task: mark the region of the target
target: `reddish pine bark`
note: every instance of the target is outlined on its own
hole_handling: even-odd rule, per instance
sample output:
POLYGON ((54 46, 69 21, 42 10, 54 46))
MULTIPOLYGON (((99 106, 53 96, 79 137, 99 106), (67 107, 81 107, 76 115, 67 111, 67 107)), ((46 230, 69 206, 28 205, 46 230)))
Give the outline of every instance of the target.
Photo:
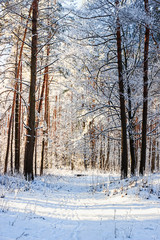
MULTIPOLYGON (((10 140, 11 130, 14 114, 15 105, 16 101, 17 90, 18 80, 17 82, 16 80, 14 93, 13 100, 11 113, 8 129, 7 146, 6 154, 5 159, 4 174, 8 173, 7 172, 8 160, 9 152, 10 140)), ((29 15, 26 23, 26 27, 25 29, 23 38, 21 47, 19 57, 17 71, 16 75, 16 79, 20 78, 19 77, 21 62, 23 50, 25 40, 27 31, 27 28, 29 20, 31 14, 32 6, 31 6, 29 11, 29 15)))

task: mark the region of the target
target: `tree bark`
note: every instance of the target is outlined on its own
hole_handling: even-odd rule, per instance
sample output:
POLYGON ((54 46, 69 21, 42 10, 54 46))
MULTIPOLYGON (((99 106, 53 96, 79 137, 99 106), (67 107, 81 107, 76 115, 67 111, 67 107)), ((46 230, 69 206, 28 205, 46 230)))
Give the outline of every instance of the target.
POLYGON ((41 157, 41 161, 40 172, 40 176, 44 175, 43 174, 44 162, 44 147, 45 141, 43 137, 42 146, 41 157))
MULTIPOLYGON (((124 82, 123 75, 122 70, 123 72, 122 61, 122 57, 121 40, 120 23, 118 13, 117 14, 117 27, 116 31, 117 43, 117 51, 118 65, 118 69, 119 87, 120 107, 120 111, 121 127, 121 178, 126 178, 128 174, 128 161, 127 144, 127 139, 126 116, 125 107, 124 88, 124 82)), ((118 7, 119 5, 119 1, 116 0, 116 6, 118 7)))
MULTIPOLYGON (((49 71, 48 65, 46 68, 46 72, 45 79, 46 77, 45 84, 46 84, 45 89, 45 108, 44 119, 46 123, 46 128, 44 132, 45 138, 44 148, 45 162, 45 168, 48 168, 49 167, 48 156, 48 136, 49 120, 49 86, 48 82, 49 78, 48 69, 49 71)), ((47 46, 47 59, 49 56, 49 46, 47 46)), ((48 64, 48 61, 47 62, 48 64)))
MULTIPOLYGON (((16 97, 15 112, 15 172, 19 173, 20 161, 20 154, 19 149, 20 151, 20 146, 19 148, 20 143, 19 138, 20 140, 19 131, 19 94, 17 91, 16 97)), ((18 87, 17 90, 19 89, 18 87)))
POLYGON ((96 165, 97 156, 96 151, 96 140, 95 131, 94 120, 92 120, 89 124, 89 130, 90 140, 91 156, 91 169, 95 169, 96 165))
MULTIPOLYGON (((12 123, 12 127, 11 138, 11 151, 10 149, 11 153, 10 160, 11 170, 11 174, 13 174, 13 144, 14 130, 14 123, 12 123)), ((14 119, 13 120, 14 122, 14 119)))
POLYGON ((132 109, 131 94, 131 90, 129 81, 128 76, 128 71, 127 73, 128 67, 127 54, 125 50, 125 46, 123 46, 124 50, 125 66, 127 82, 127 87, 128 103, 128 111, 129 127, 128 131, 129 135, 129 144, 130 148, 131 164, 131 175, 135 176, 136 165, 135 148, 135 143, 133 135, 133 131, 134 127, 133 124, 132 109))
POLYGON ((156 160, 156 141, 155 136, 152 143, 152 152, 151 165, 151 172, 153 173, 155 170, 155 166, 156 168, 155 164, 156 160))
POLYGON ((107 151, 105 165, 104 170, 110 171, 109 170, 109 164, 110 160, 109 162, 110 158, 110 137, 108 132, 107 143, 107 151))
POLYGON ((5 159, 4 174, 8 173, 7 172, 8 160, 9 154, 10 140, 11 130, 13 122, 13 118, 14 109, 12 106, 12 110, 13 112, 11 112, 11 116, 9 122, 8 130, 7 143, 7 147, 5 159))
MULTIPOLYGON (((46 123, 46 127, 45 132, 44 131, 46 137, 45 138, 44 148, 45 164, 45 168, 47 168, 49 167, 48 154, 48 131, 50 123, 49 118, 50 114, 49 113, 49 68, 48 64, 49 62, 50 48, 50 44, 48 43, 47 46, 47 50, 46 48, 47 54, 46 64, 45 71, 45 102, 45 108, 44 119, 46 123)), ((49 11, 50 6, 48 0, 48 12, 47 21, 48 27, 50 26, 50 22, 49 17, 50 16, 49 11)), ((51 34, 48 29, 48 42, 51 36, 51 34)))
POLYGON ((32 39, 31 58, 31 75, 30 88, 29 103, 30 103, 29 107, 28 120, 27 133, 25 149, 24 164, 24 174, 25 178, 29 181, 33 180, 33 159, 35 140, 35 96, 36 80, 37 60, 37 29, 38 9, 38 0, 34 0, 32 5, 33 9, 32 16, 32 39))
MULTIPOLYGON (((16 98, 17 90, 17 86, 18 82, 16 81, 14 89, 14 93, 12 107, 10 119, 8 129, 7 144, 7 148, 6 152, 5 161, 4 174, 8 173, 7 172, 8 160, 9 152, 10 138, 11 130, 11 126, 13 121, 14 113, 16 98)), ((21 62, 23 50, 25 39, 26 37, 28 24, 31 13, 32 8, 32 4, 29 11, 29 15, 26 23, 26 27, 25 29, 23 38, 21 47, 19 57, 18 65, 17 70, 17 74, 16 79, 20 78, 19 77, 21 62)))
POLYGON ((20 158, 20 154, 19 149, 20 151, 19 144, 19 136, 20 138, 19 133, 19 81, 16 77, 17 77, 17 68, 18 62, 17 64, 18 56, 18 49, 19 41, 18 39, 17 44, 16 60, 15 73, 15 78, 17 82, 16 94, 15 107, 15 172, 19 173, 19 168, 20 158))
MULTIPOLYGON (((148 24, 146 24, 145 34, 144 49, 144 60, 143 77, 143 108, 142 125, 142 141, 141 152, 140 169, 140 174, 143 175, 145 170, 146 160, 146 151, 147 127, 147 122, 148 104, 148 60, 149 44, 149 40, 150 30, 148 24)), ((148 0, 144 0, 145 8, 146 13, 149 13, 148 4, 148 0)))
POLYGON ((157 139, 157 149, 156 162, 156 166, 158 173, 159 171, 159 143, 157 139))

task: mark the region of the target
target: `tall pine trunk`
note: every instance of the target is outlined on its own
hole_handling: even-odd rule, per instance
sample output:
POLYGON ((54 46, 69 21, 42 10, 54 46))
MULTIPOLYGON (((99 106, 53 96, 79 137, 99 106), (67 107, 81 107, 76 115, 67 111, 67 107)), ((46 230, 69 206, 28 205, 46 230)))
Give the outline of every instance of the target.
MULTIPOLYGON (((8 173, 7 172, 8 160, 9 153, 10 139, 11 129, 14 116, 14 112, 16 100, 17 89, 18 81, 16 81, 14 89, 14 93, 12 107, 10 119, 8 129, 7 143, 7 147, 5 159, 4 174, 8 173)), ((18 79, 19 78, 21 63, 22 56, 23 50, 24 45, 27 32, 27 29, 30 16, 32 8, 32 4, 29 11, 29 13, 28 18, 26 22, 26 26, 23 37, 22 43, 21 45, 19 57, 17 70, 16 75, 16 79, 18 79)))
POLYGON ((28 121, 27 132, 24 161, 24 174, 27 181, 33 180, 33 159, 35 140, 35 96, 36 80, 37 60, 37 28, 38 8, 38 0, 34 0, 32 5, 33 9, 32 16, 32 37, 31 56, 31 79, 30 81, 29 106, 28 121))
MULTIPOLYGON (((124 82, 123 75, 122 70, 123 72, 122 61, 122 56, 121 39, 120 22, 119 17, 117 12, 117 22, 116 20, 117 26, 116 30, 117 44, 117 50, 118 66, 118 70, 119 88, 120 106, 120 111, 121 129, 121 178, 126 178, 128 174, 128 161, 127 144, 127 135, 126 120, 127 122, 125 108, 124 87, 124 82)), ((116 0, 116 6, 118 9, 119 3, 119 1, 116 0)))
MULTIPOLYGON (((140 174, 143 175, 145 170, 146 160, 146 142, 147 136, 146 138, 147 132, 147 121, 148 103, 148 60, 149 44, 149 40, 150 30, 148 24, 146 24, 145 32, 144 49, 144 60, 143 77, 143 109, 142 126, 142 141, 141 152, 140 169, 140 174)), ((148 6, 148 0, 144 0, 145 8, 146 13, 148 14, 149 11, 148 6)))

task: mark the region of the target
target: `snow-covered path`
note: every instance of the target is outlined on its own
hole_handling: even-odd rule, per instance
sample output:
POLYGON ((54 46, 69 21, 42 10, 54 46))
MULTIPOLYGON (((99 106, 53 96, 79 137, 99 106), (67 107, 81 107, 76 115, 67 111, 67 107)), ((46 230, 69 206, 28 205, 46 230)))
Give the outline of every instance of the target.
POLYGON ((111 240, 115 239, 120 240, 124 239, 141 240, 160 240, 160 199, 151 196, 150 199, 144 199, 135 194, 130 194, 129 190, 122 192, 118 192, 118 185, 114 184, 114 187, 109 189, 109 195, 104 184, 108 178, 90 175, 86 176, 78 177, 74 175, 66 176, 51 176, 46 178, 37 180, 30 185, 25 185, 20 182, 16 185, 12 180, 7 180, 8 182, 0 186, 0 240, 78 240, 111 240))

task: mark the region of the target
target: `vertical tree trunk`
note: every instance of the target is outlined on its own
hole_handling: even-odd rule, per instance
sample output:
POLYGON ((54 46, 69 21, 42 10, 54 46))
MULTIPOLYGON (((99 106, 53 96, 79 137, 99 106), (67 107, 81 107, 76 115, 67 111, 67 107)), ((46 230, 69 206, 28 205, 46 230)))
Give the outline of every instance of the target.
POLYGON ((21 130, 22 122, 22 100, 21 96, 22 90, 22 63, 21 61, 20 72, 20 84, 19 89, 20 87, 19 92, 20 96, 19 101, 19 111, 18 115, 19 119, 18 124, 19 124, 18 129, 18 144, 19 142, 18 147, 19 163, 19 170, 20 168, 20 156, 21 150, 20 152, 21 146, 21 140, 22 128, 21 130))
POLYGON ((152 152, 151 165, 151 172, 153 173, 155 170, 156 164, 155 166, 156 158, 156 141, 155 136, 152 143, 152 152))
MULTIPOLYGON (((135 140, 135 151, 136 163, 136 167, 138 167, 139 155, 140 141, 139 137, 140 135, 140 125, 138 121, 138 116, 136 116, 135 121, 135 132, 138 137, 139 138, 135 140)), ((138 111, 137 112, 138 114, 138 111)))
POLYGON ((41 157, 41 161, 40 172, 40 176, 44 175, 43 174, 44 160, 44 147, 45 141, 43 137, 42 146, 41 157))
MULTIPOLYGON (((39 115, 42 109, 43 97, 44 99, 45 84, 46 79, 45 76, 46 70, 45 68, 44 75, 43 83, 40 96, 40 100, 37 110, 37 111, 39 115)), ((35 177, 37 174, 37 130, 35 132, 35 177)), ((35 127, 36 127, 36 130, 38 127, 39 123, 39 119, 37 119, 35 127)), ((40 175, 41 175, 41 171, 44 171, 40 168, 40 175)), ((43 168, 43 163, 42 166, 43 168)), ((43 175, 43 172, 42 173, 43 175)))
MULTIPOLYGON (((13 121, 14 113, 15 103, 16 101, 17 87, 18 82, 16 81, 14 89, 14 93, 12 107, 10 119, 8 129, 7 143, 7 147, 5 159, 4 174, 8 173, 7 172, 8 161, 9 151, 10 140, 11 126, 13 121)), ((25 29, 23 38, 21 47, 19 57, 18 65, 17 70, 17 74, 16 79, 20 78, 19 77, 21 62, 21 61, 23 50, 25 40, 27 31, 27 28, 31 12, 32 8, 32 4, 29 11, 29 15, 26 23, 26 27, 25 29)))
MULTIPOLYGON (((46 69, 46 73, 45 78, 46 78, 45 83, 46 84, 45 89, 45 108, 44 119, 46 123, 46 128, 44 132, 45 140, 44 147, 45 163, 45 168, 48 168, 49 167, 48 156, 48 136, 49 120, 49 87, 48 83, 49 77, 48 71, 49 69, 47 65, 46 69)), ((49 48, 47 45, 47 58, 49 57, 49 50, 48 48, 49 48)), ((47 59, 47 64, 48 64, 48 60, 47 59)))
POLYGON ((151 165, 151 172, 154 172, 156 169, 156 153, 157 139, 157 134, 156 129, 157 127, 157 123, 153 124, 152 125, 152 130, 153 128, 152 133, 153 133, 152 140, 152 150, 151 165))
MULTIPOLYGON (((19 79, 17 79, 16 78, 17 83, 16 93, 15 108, 15 172, 19 173, 20 156, 19 147, 19 137, 20 139, 19 132, 19 79)), ((18 41, 17 44, 16 64, 16 68, 15 73, 16 71, 15 77, 15 79, 17 75, 17 64, 18 48, 18 41)))
POLYGON ((136 167, 135 149, 135 142, 133 136, 133 120, 131 110, 131 90, 128 82, 127 86, 128 98, 128 109, 129 125, 129 140, 130 148, 131 164, 131 175, 135 176, 133 175, 135 175, 136 167))
MULTIPOLYGON (((20 165, 20 140, 21 128, 20 130, 21 126, 21 100, 22 84, 22 62, 20 68, 20 83, 18 82, 18 83, 17 86, 16 100, 15 107, 15 172, 19 173, 20 165)), ((19 81, 18 79, 16 80, 19 81)))
POLYGON ((108 132, 107 143, 107 151, 105 165, 104 170, 105 170, 109 171, 109 167, 110 157, 110 137, 108 132))
POLYGON ((8 162, 9 153, 10 141, 11 130, 12 128, 14 113, 14 109, 12 105, 12 110, 11 115, 9 121, 8 131, 7 142, 7 147, 5 159, 4 174, 8 173, 7 172, 8 162))
POLYGON ((35 176, 37 176, 37 135, 36 133, 35 140, 35 155, 34 168, 35 172, 34 170, 35 173, 35 176))
POLYGON ((96 152, 96 146, 95 131, 94 120, 92 120, 89 124, 89 131, 90 139, 91 155, 91 167, 93 170, 96 166, 97 155, 96 152))
POLYGON ((129 127, 128 131, 129 133, 129 142, 130 148, 131 164, 131 175, 135 176, 136 165, 135 148, 135 143, 133 135, 133 128, 134 130, 133 124, 132 109, 131 94, 131 90, 128 77, 128 71, 127 73, 128 68, 128 64, 126 51, 125 50, 125 46, 123 46, 124 50, 125 66, 125 68, 127 76, 126 75, 127 81, 127 87, 128 103, 128 111, 129 127))
POLYGON ((149 165, 151 168, 151 157, 152 153, 151 155, 152 151, 152 144, 151 135, 148 140, 149 144, 148 142, 149 146, 149 152, 148 157, 149 165))
POLYGON ((103 148, 103 140, 102 136, 99 136, 98 141, 98 145, 100 145, 99 154, 98 152, 99 160, 99 167, 102 171, 104 165, 104 161, 103 148))
MULTIPOLYGON (((86 171, 88 166, 87 155, 87 147, 85 146, 87 146, 86 133, 84 136, 84 146, 83 151, 84 163, 84 167, 86 171)), ((85 129, 85 122, 83 122, 83 126, 85 129)))
POLYGON ((19 139, 20 139, 19 132, 19 96, 18 89, 19 91, 19 86, 17 85, 16 103, 15 106, 15 172, 19 173, 20 159, 20 154, 19 149, 20 151, 19 144, 20 144, 19 139))
MULTIPOLYGON (((145 170, 146 160, 146 144, 147 126, 147 121, 148 103, 148 60, 149 44, 149 40, 150 30, 148 24, 146 24, 145 34, 144 49, 144 60, 143 77, 143 108, 142 125, 142 141, 141 152, 140 169, 140 174, 143 175, 145 170)), ((148 4, 148 0, 144 0, 145 7, 146 13, 149 13, 148 4)))
POLYGON ((34 152, 35 136, 35 97, 36 79, 37 59, 37 28, 38 8, 38 0, 34 0, 32 5, 33 9, 32 16, 32 39, 31 58, 31 75, 30 88, 29 103, 30 103, 29 107, 28 120, 27 133, 25 149, 24 164, 24 174, 27 181, 33 180, 33 156, 34 152))
MULTIPOLYGON (((122 71, 123 71, 122 62, 122 57, 121 40, 120 23, 118 13, 117 14, 117 28, 116 32, 117 42, 117 48, 118 66, 119 85, 120 109, 121 127, 121 178, 126 178, 128 174, 128 162, 127 143, 127 138, 126 121, 127 121, 126 116, 125 107, 124 88, 124 81, 122 71)), ((116 0, 116 5, 118 8, 119 4, 119 1, 116 0)))
MULTIPOLYGON (((49 61, 50 48, 50 44, 48 43, 47 45, 47 50, 46 48, 47 54, 46 64, 45 71, 45 103, 45 108, 44 119, 46 123, 46 128, 44 133, 45 137, 44 149, 45 163, 45 168, 47 168, 49 167, 48 152, 48 136, 49 122, 49 115, 50 117, 49 110, 49 69, 48 65, 49 61)), ((50 5, 48 0, 48 5, 47 22, 47 23, 49 29, 50 24, 50 19, 49 21, 50 13, 49 11, 50 5)), ((47 39, 48 37, 48 42, 51 36, 50 30, 48 29, 48 34, 47 39)))
MULTIPOLYGON (((11 166, 11 174, 13 174, 13 143, 14 129, 14 123, 12 123, 12 127, 11 140, 11 158, 10 162, 11 166)), ((14 120, 14 119, 13 118, 13 120, 14 120)))
POLYGON ((156 162, 156 168, 158 172, 159 170, 159 143, 157 139, 157 149, 156 162))

